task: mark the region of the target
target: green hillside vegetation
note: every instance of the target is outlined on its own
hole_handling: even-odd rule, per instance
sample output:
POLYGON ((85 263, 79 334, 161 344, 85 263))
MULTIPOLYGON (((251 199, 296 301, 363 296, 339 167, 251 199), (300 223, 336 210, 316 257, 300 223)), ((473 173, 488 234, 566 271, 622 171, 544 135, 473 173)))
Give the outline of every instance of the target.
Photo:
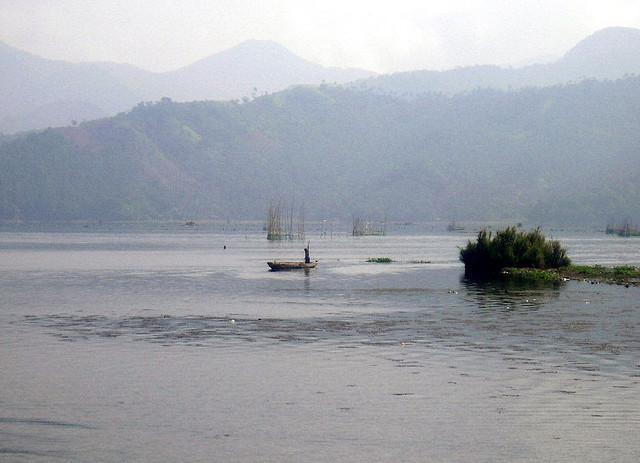
POLYGON ((613 217, 640 217, 640 163, 637 158, 640 139, 640 77, 608 82, 589 81, 574 85, 509 92, 482 90, 459 96, 430 95, 411 101, 371 92, 333 86, 299 87, 240 104, 213 102, 175 103, 168 99, 140 105, 115 117, 14 137, 0 145, 0 220, 120 220, 226 218, 264 218, 269 200, 303 203, 308 220, 357 215, 402 220, 526 220, 543 223, 605 224, 613 217))

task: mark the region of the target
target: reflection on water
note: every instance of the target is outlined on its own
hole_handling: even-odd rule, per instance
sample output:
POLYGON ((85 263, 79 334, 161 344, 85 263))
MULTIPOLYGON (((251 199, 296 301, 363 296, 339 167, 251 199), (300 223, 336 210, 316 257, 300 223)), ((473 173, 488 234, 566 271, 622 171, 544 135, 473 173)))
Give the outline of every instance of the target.
POLYGON ((518 306, 536 307, 552 301, 558 298, 560 294, 562 284, 537 281, 516 281, 500 280, 496 281, 471 279, 462 274, 460 281, 470 301, 477 303, 480 308, 490 308, 498 310, 514 310, 518 306))
MULTIPOLYGON (((638 461, 640 409, 637 399, 640 377, 640 289, 570 282, 556 286, 474 282, 464 279, 456 250, 468 237, 456 235, 427 235, 319 240, 312 245, 320 266, 308 272, 269 272, 265 261, 299 256, 299 242, 272 245, 259 235, 148 231, 134 234, 124 229, 116 233, 0 233, 0 455, 10 461, 210 461, 213 454, 220 461, 317 461, 331 459, 358 461, 638 461), (369 264, 371 255, 392 257, 394 264, 369 264)), ((606 255, 617 263, 640 263, 640 245, 630 240, 574 235, 564 237, 579 263, 606 255)))

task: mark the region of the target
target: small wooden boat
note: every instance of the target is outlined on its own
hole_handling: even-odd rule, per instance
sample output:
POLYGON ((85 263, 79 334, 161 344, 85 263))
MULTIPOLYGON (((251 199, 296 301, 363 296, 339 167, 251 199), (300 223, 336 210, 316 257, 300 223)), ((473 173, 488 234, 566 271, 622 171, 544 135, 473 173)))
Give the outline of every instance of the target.
POLYGON ((272 271, 300 270, 301 269, 305 270, 315 268, 318 262, 319 261, 315 260, 308 263, 303 262, 305 261, 278 261, 266 262, 272 271))

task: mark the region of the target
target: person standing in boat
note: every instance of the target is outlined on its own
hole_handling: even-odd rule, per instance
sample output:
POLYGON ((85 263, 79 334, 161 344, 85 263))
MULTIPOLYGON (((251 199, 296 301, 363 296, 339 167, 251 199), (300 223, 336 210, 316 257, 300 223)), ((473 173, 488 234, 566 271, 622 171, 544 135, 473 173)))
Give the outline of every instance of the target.
POLYGON ((309 264, 311 262, 310 257, 309 246, 308 246, 304 248, 305 258, 305 264, 309 264))

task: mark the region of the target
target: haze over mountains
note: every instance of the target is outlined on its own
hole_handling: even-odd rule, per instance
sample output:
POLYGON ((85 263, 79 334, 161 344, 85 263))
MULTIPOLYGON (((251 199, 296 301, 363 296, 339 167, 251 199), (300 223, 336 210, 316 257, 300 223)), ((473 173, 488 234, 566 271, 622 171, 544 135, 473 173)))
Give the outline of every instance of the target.
POLYGON ((446 71, 432 71, 424 70, 377 76, 358 82, 358 85, 379 89, 404 97, 411 97, 430 92, 439 92, 447 94, 454 94, 479 88, 492 88, 508 90, 534 86, 546 86, 579 81, 592 78, 599 79, 617 79, 627 75, 640 74, 640 30, 631 28, 613 27, 598 31, 580 42, 557 61, 546 64, 535 64, 518 68, 501 67, 493 65, 483 65, 459 68, 446 71))
POLYGON ((378 89, 398 95, 409 96, 430 92, 453 94, 479 88, 515 89, 530 86, 545 86, 591 78, 617 79, 629 74, 640 73, 640 29, 610 28, 595 33, 578 44, 559 60, 553 63, 513 69, 494 66, 474 66, 440 72, 420 71, 393 74, 374 77, 372 72, 356 69, 327 68, 306 61, 276 43, 267 41, 249 41, 174 71, 159 73, 149 72, 130 65, 111 63, 71 63, 43 59, 0 43, 0 120, 0 134, 32 129, 68 125, 72 122, 104 117, 128 110, 140 101, 154 101, 166 96, 178 101, 221 100, 255 96, 300 84, 341 83, 356 81, 354 85, 378 89))
POLYGON ((282 90, 292 85, 331 82, 342 83, 370 76, 372 72, 356 69, 345 69, 320 66, 300 58, 274 42, 252 40, 179 69, 163 73, 153 73, 130 65, 113 63, 71 63, 44 59, 0 43, 0 102, 0 132, 6 133, 55 126, 70 125, 72 120, 81 121, 112 115, 129 109, 139 102, 169 97, 179 101, 212 100, 229 100, 282 90))
MULTIPOLYGON (((178 103, 166 98, 156 103, 141 103, 128 113, 67 127, 0 137, 0 220, 123 220, 263 217, 269 200, 304 202, 309 219, 347 218, 354 214, 398 220, 524 220, 536 223, 603 225, 610 221, 640 218, 640 76, 616 77, 639 70, 637 30, 611 29, 593 35, 547 68, 550 76, 568 78, 567 69, 590 69, 592 73, 572 79, 575 83, 506 90, 492 88, 476 76, 474 67, 450 72, 452 76, 464 73, 468 87, 454 91, 406 92, 371 89, 371 82, 402 82, 404 75, 385 76, 352 85, 300 86, 243 101, 178 103), (612 80, 594 80, 594 75, 612 80)), ((31 101, 34 106, 53 73, 66 95, 96 96, 107 106, 114 74, 119 87, 134 102, 137 91, 153 91, 142 84, 147 73, 128 66, 108 64, 74 65, 50 61, 43 64, 36 58, 8 49, 3 56, 11 55, 16 68, 31 69, 31 101), (77 93, 80 75, 91 80, 92 87, 77 93)), ((238 55, 232 52, 175 72, 199 80, 238 55)), ((310 76, 318 68, 302 66, 297 77, 310 76)), ((279 56, 288 56, 279 46, 261 43, 279 56)), ((250 57, 257 43, 249 43, 245 52, 250 57)), ((249 74, 267 63, 255 64, 249 74)), ((11 74, 17 89, 18 73, 11 74)))

